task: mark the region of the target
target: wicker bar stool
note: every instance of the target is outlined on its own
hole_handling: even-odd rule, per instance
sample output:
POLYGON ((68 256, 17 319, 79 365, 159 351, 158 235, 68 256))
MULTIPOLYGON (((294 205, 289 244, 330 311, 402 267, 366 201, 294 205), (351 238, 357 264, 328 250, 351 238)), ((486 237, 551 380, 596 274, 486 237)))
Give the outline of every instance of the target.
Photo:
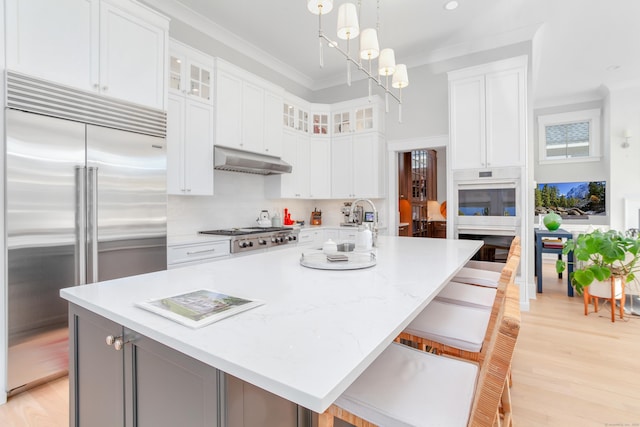
POLYGON ((420 350, 453 356, 482 363, 486 350, 487 343, 496 324, 496 320, 504 305, 507 286, 514 283, 515 276, 520 260, 519 254, 513 254, 504 266, 491 310, 439 301, 434 299, 398 337, 396 341, 406 340, 416 344, 420 350))
MULTIPOLYGON (((500 279, 502 267, 499 267, 503 264, 478 261, 469 261, 466 266, 462 268, 452 280, 458 282, 481 286, 496 288, 500 279), (492 270, 497 267, 499 270, 492 270)), ((520 236, 515 236, 511 243, 507 261, 518 250, 519 255, 521 252, 521 240, 520 236)))
POLYGON ((514 284, 508 284, 506 291, 506 300, 488 344, 486 363, 479 367, 476 363, 438 356, 395 343, 390 345, 365 371, 327 410, 318 416, 318 427, 333 427, 335 417, 360 427, 407 425, 419 427, 437 425, 486 427, 501 423, 511 427, 512 421, 510 396, 505 385, 520 327, 519 290, 514 284))

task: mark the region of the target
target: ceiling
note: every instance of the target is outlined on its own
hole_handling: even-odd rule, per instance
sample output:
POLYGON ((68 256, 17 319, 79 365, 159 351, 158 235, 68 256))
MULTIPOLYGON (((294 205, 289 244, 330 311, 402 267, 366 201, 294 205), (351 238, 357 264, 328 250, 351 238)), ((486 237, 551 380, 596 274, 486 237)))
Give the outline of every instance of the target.
MULTIPOLYGON (((397 63, 406 63, 411 77, 411 67, 532 39, 535 34, 534 51, 534 107, 596 99, 602 96, 600 90, 603 85, 616 86, 639 82, 640 70, 640 0, 459 0, 459 7, 453 11, 446 11, 443 6, 446 0, 379 0, 380 29, 379 34, 381 48, 394 47, 397 63)), ((287 71, 295 80, 313 90, 345 83, 345 62, 342 56, 328 48, 324 47, 324 68, 319 68, 318 17, 308 11, 305 0, 275 0, 267 1, 245 0, 222 1, 198 0, 177 0, 185 7, 208 19, 217 32, 225 34, 226 40, 233 40, 234 48, 242 50, 268 66, 287 71)), ((377 1, 361 0, 360 28, 375 26, 377 1)), ((334 0, 334 10, 322 18, 326 36, 336 40, 337 7, 347 0, 334 0)), ((356 42, 352 42, 352 50, 357 48, 356 42)))

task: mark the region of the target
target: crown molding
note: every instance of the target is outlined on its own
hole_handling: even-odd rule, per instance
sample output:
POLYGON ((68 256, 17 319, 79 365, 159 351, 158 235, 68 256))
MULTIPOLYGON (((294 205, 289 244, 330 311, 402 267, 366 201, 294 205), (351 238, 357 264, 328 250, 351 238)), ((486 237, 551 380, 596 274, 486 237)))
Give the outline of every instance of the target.
MULTIPOLYGON (((322 79, 313 79, 242 38, 211 20, 175 0, 141 0, 146 4, 171 17, 186 23, 195 29, 262 64, 267 67, 285 76, 294 82, 312 91, 326 89, 344 84, 345 78, 341 72, 322 79)), ((462 43, 412 55, 406 59, 407 68, 411 68, 447 60, 471 54, 532 40, 541 25, 540 23, 510 31, 477 39, 468 43, 462 43)), ((353 81, 365 79, 359 74, 354 72, 353 81)))
POLYGON ((215 22, 207 18, 184 5, 173 0, 142 0, 147 4, 153 7, 172 18, 179 20, 191 26, 195 29, 266 66, 271 69, 286 76, 294 82, 304 87, 309 88, 313 87, 313 80, 309 77, 287 64, 281 61, 270 54, 245 40, 236 34, 226 29, 215 22))

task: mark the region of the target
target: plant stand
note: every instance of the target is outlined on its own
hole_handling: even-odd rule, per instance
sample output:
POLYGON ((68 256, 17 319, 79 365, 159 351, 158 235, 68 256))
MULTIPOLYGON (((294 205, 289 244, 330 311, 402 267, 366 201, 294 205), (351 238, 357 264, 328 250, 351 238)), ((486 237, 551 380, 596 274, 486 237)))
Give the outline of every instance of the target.
POLYGON ((624 312, 625 290, 625 277, 612 277, 610 279, 610 288, 607 282, 595 282, 584 288, 584 311, 585 317, 588 313, 588 307, 590 302, 593 301, 594 305, 594 309, 597 314, 598 310, 598 299, 601 298, 609 300, 611 304, 611 321, 615 323, 615 301, 619 299, 621 301, 619 311, 620 319, 623 319, 624 312))

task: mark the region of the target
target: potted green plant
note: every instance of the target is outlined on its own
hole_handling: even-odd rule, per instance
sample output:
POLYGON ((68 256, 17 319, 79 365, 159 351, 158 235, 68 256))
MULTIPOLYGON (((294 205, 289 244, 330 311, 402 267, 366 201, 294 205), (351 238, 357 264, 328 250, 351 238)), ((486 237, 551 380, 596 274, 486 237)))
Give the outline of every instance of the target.
MULTIPOLYGON (((597 230, 586 234, 580 234, 575 240, 571 239, 566 242, 563 248, 563 254, 567 254, 572 250, 575 264, 571 282, 578 294, 582 295, 585 287, 589 286, 595 281, 606 281, 612 277, 624 279, 625 283, 633 280, 640 267, 638 261, 640 257, 640 240, 636 237, 626 235, 616 230, 603 231, 597 230)), ((556 263, 556 269, 558 273, 564 272, 567 262, 559 259, 556 263)))

